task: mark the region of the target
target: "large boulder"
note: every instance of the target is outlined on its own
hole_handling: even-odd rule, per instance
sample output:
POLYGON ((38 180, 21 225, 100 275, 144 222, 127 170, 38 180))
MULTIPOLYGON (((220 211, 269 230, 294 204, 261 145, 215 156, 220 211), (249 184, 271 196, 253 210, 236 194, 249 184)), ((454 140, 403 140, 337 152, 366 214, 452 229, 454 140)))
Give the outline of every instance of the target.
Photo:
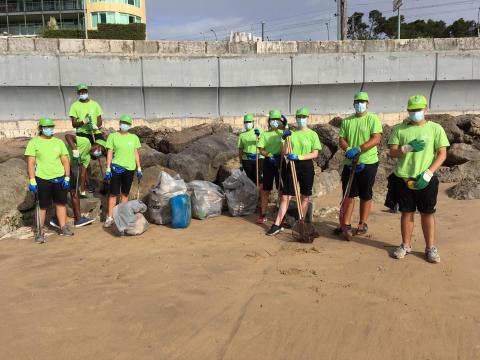
POLYGON ((238 149, 236 148, 237 136, 231 133, 219 133, 203 138, 192 143, 183 152, 176 154, 171 154, 167 167, 175 171, 187 182, 194 180, 206 180, 212 182, 216 180, 220 166, 228 161, 238 156, 238 149))
POLYGON ((160 150, 160 145, 163 140, 170 134, 174 133, 177 131, 175 129, 164 127, 160 127, 162 128, 157 128, 154 132, 153 136, 151 137, 147 143, 149 146, 157 150, 160 150))
POLYGON ((142 143, 151 144, 153 136, 155 135, 154 130, 149 127, 145 126, 137 126, 130 129, 129 132, 138 136, 141 142, 142 143))
POLYGON ((460 165, 467 162, 471 160, 480 160, 480 151, 472 145, 468 144, 460 143, 455 143, 451 145, 448 151, 447 157, 445 165, 448 166, 460 165))
POLYGON ((380 151, 388 149, 388 142, 393 129, 393 126, 388 125, 383 123, 382 128, 383 131, 380 143, 378 147, 380 151))
POLYGON ((312 192, 312 197, 320 197, 325 195, 335 190, 341 183, 340 178, 338 171, 332 170, 321 171, 318 167, 315 172, 314 182, 312 192))
POLYGON ((332 152, 335 152, 339 147, 338 143, 339 139, 339 129, 329 124, 317 124, 312 128, 318 135, 323 146, 328 146, 332 152))
MULTIPOLYGON (((146 169, 143 173, 143 176, 140 183, 140 199, 143 199, 147 194, 148 196, 149 191, 152 187, 156 186, 159 180, 159 176, 162 171, 167 173, 172 176, 174 176, 177 174, 175 172, 169 169, 159 165, 155 165, 146 169)), ((132 195, 136 196, 137 187, 136 189, 137 183, 132 188, 132 195)))
POLYGON ((343 168, 343 162, 345 158, 345 153, 343 150, 339 150, 335 152, 335 153, 331 158, 328 163, 328 165, 327 169, 334 170, 335 170, 340 173, 342 173, 341 172, 343 168))
POLYGON ((476 180, 468 179, 463 179, 456 185, 448 189, 447 193, 449 197, 459 200, 467 200, 480 199, 480 181, 476 180))
POLYGON ((440 182, 447 183, 459 182, 464 179, 472 179, 470 180, 480 179, 480 160, 472 160, 460 165, 454 166, 450 168, 448 167, 444 167, 440 168, 437 172, 440 182))
POLYGON ((219 184, 223 184, 223 183, 228 177, 232 175, 232 173, 235 169, 239 169, 240 165, 240 162, 238 156, 235 156, 220 166, 217 175, 216 183, 219 184))
MULTIPOLYGON (((102 208, 102 198, 93 197, 81 198, 80 201, 80 211, 82 215, 88 217, 92 219, 96 219, 100 217, 102 208)), ((67 204, 67 213, 68 217, 73 218, 74 216, 73 210, 71 206, 71 200, 67 204)))
POLYGON ((152 148, 143 142, 139 151, 140 161, 143 169, 158 165, 164 166, 167 164, 169 155, 160 152, 152 148))
POLYGON ((30 139, 31 138, 25 137, 6 139, 0 140, 0 148, 2 149, 0 152, 0 164, 10 159, 14 158, 18 158, 23 159, 26 146, 30 139))
POLYGON ((339 129, 340 129, 341 125, 341 124, 343 120, 341 117, 335 117, 329 121, 328 124, 329 124, 339 129))
POLYGON ((318 157, 315 160, 318 166, 324 169, 326 168, 330 159, 333 155, 333 154, 329 147, 327 146, 323 146, 319 153, 318 157))
POLYGON ((462 129, 457 126, 457 122, 455 118, 451 115, 447 114, 432 114, 426 116, 426 119, 437 123, 441 125, 444 129, 446 133, 448 139, 451 144, 456 143, 460 143, 464 142, 464 133, 462 129))

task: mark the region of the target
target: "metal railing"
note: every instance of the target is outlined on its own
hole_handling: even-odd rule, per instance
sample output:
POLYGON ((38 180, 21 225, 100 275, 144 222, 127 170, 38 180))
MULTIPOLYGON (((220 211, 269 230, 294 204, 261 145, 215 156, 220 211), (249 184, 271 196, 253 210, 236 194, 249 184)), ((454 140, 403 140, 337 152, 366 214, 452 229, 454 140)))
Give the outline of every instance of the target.
POLYGON ((7 4, 3 3, 0 3, 0 13, 7 13, 30 12, 53 11, 68 11, 83 10, 83 1, 79 0, 44 0, 42 9, 42 1, 24 1, 11 2, 7 4))

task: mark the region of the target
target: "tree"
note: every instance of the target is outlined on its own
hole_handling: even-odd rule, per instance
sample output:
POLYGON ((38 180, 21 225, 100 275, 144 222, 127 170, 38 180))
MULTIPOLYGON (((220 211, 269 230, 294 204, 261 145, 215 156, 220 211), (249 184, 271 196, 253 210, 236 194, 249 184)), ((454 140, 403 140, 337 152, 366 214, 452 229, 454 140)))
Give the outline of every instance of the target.
POLYGON ((477 24, 473 21, 465 21, 462 17, 454 22, 446 28, 446 36, 451 37, 467 37, 476 36, 477 28, 477 24))
POLYGON ((363 22, 363 18, 364 14, 359 12, 355 12, 352 16, 350 16, 347 22, 347 39, 363 40, 369 38, 368 25, 363 22))

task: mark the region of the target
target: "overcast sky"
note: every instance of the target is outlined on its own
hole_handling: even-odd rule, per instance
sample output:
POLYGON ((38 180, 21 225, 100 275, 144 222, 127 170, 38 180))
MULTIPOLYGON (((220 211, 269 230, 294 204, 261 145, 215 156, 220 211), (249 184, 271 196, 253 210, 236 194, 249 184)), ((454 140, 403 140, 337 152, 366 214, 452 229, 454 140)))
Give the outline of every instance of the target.
MULTIPOLYGON (((214 40, 216 35, 209 29, 214 29, 219 39, 225 39, 231 31, 242 31, 251 32, 259 37, 261 33, 261 21, 265 21, 265 32, 270 40, 302 40, 306 39, 321 40, 328 38, 327 28, 329 29, 330 39, 336 39, 336 4, 334 0, 173 0, 147 0, 147 14, 148 38, 153 40, 166 39, 191 40, 214 40)), ((403 14, 408 22, 419 18, 426 19, 444 20, 448 23, 460 17, 476 21, 480 0, 403 0, 403 14)), ((383 12, 386 17, 392 16, 392 0, 348 0, 349 14, 358 11, 368 14, 369 10, 377 9, 383 12)))

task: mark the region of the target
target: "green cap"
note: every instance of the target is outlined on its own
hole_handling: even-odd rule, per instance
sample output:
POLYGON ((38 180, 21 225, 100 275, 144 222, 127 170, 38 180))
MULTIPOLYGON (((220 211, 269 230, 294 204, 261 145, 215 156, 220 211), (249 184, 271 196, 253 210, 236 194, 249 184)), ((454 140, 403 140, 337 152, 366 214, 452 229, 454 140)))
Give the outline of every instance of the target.
POLYGON ((427 108, 427 100, 425 96, 421 95, 414 95, 416 96, 411 96, 408 100, 407 109, 410 110, 414 110, 423 109, 427 108))
POLYGON ((106 148, 106 141, 101 139, 96 139, 95 143, 102 146, 106 148))
POLYGON ((131 125, 133 121, 132 117, 127 115, 121 115, 119 119, 120 122, 123 122, 131 125))
POLYGON ((302 108, 297 109, 296 114, 296 116, 304 116, 306 117, 310 115, 310 113, 309 109, 305 107, 300 107, 302 108))
POLYGON ((39 121, 39 126, 45 127, 54 126, 55 126, 54 121, 52 119, 48 118, 41 118, 39 121))
POLYGON ((269 119, 281 119, 281 115, 282 115, 280 111, 278 110, 271 110, 269 113, 269 119))
POLYGON ((88 86, 86 84, 82 83, 81 82, 78 86, 77 84, 77 91, 83 90, 87 90, 88 92, 88 86))
POLYGON ((364 101, 369 101, 369 96, 367 92, 359 92, 354 95, 354 101, 359 101, 357 100, 364 101))
POLYGON ((254 120, 254 118, 252 114, 248 114, 244 116, 244 120, 245 124, 247 122, 253 122, 254 120))

